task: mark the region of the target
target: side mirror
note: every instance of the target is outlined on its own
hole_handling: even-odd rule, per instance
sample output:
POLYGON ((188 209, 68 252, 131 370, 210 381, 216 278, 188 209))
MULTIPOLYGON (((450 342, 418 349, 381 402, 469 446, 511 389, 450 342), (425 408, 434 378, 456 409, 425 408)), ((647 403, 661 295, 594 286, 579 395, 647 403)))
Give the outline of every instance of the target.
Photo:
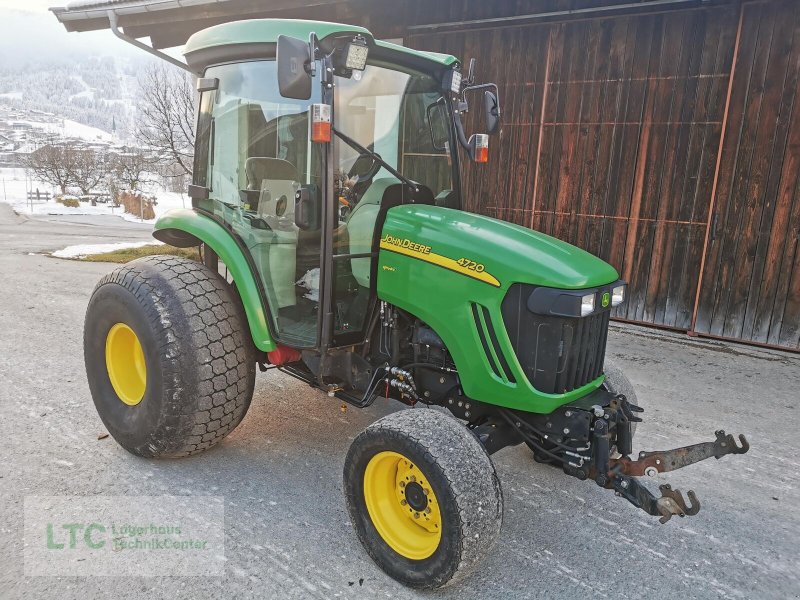
POLYGON ((494 135, 499 131, 500 123, 500 108, 498 99, 496 94, 488 90, 484 91, 484 102, 486 126, 488 135, 494 135))
POLYGON ((319 190, 317 187, 313 186, 300 187, 295 194, 295 206, 294 213, 295 223, 299 229, 306 231, 313 231, 321 229, 321 206, 319 190))
POLYGON ((276 56, 278 81, 280 94, 284 97, 301 100, 307 100, 311 97, 312 89, 312 78, 306 67, 311 60, 309 43, 289 36, 278 35, 276 56))

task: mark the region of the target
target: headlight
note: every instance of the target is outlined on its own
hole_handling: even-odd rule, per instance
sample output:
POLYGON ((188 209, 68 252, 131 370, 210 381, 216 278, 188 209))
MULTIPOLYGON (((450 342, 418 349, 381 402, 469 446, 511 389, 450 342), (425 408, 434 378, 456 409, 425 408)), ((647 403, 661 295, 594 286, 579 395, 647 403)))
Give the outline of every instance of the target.
POLYGON ((611 303, 612 307, 617 306, 625 301, 625 290, 626 286, 623 284, 617 286, 612 289, 612 296, 611 303))
POLYGON ((586 316, 590 314, 594 311, 595 305, 595 295, 593 292, 592 294, 588 294, 581 297, 581 317, 586 316))

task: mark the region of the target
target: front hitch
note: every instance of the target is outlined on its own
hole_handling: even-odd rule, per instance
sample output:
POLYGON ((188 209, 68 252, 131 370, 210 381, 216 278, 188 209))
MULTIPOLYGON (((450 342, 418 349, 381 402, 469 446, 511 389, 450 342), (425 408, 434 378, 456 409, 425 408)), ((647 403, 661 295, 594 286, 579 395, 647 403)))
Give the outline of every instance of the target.
MULTIPOLYGON (((630 422, 642 420, 633 414, 642 412, 641 408, 629 403, 623 395, 617 395, 602 411, 595 409, 596 420, 592 432, 594 452, 594 463, 588 473, 600 486, 611 489, 637 507, 654 516, 659 516, 663 525, 674 515, 682 517, 696 515, 700 509, 700 503, 692 489, 686 493, 691 503, 687 504, 679 490, 674 490, 667 484, 660 486, 661 496, 657 497, 635 478, 644 475, 654 477, 659 473, 676 470, 713 457, 718 459, 728 454, 745 454, 750 448, 744 435, 739 435, 741 446, 737 446, 733 436, 721 430, 716 431, 716 440, 664 451, 640 452, 638 460, 634 461, 624 455, 619 458, 610 458, 609 453, 613 434, 612 430, 617 431, 617 440, 625 439, 627 448, 621 453, 626 454, 631 451, 627 440, 630 422)), ((621 450, 623 444, 617 443, 617 450, 621 450)))
POLYGON ((699 512, 700 504, 693 490, 686 492, 691 504, 687 505, 680 491, 672 489, 669 484, 660 485, 661 497, 657 498, 643 485, 633 478, 645 475, 654 477, 659 473, 676 470, 712 457, 718 459, 728 454, 745 454, 749 449, 749 444, 743 434, 739 435, 741 446, 737 445, 732 435, 726 433, 722 430, 717 430, 715 442, 706 442, 664 451, 640 452, 638 461, 632 461, 628 456, 609 460, 608 484, 603 487, 611 487, 620 495, 649 514, 662 517, 658 520, 664 525, 674 514, 681 517, 694 515, 699 512))
POLYGON ((604 397, 595 395, 592 401, 601 400, 590 406, 565 406, 548 415, 525 416, 505 410, 501 412, 506 428, 532 448, 538 461, 561 465, 565 473, 581 479, 592 479, 601 487, 610 489, 650 515, 657 516, 663 525, 674 515, 682 517, 697 515, 701 505, 693 490, 687 491, 688 503, 680 491, 666 484, 660 486, 660 497, 653 494, 638 478, 676 470, 712 457, 719 459, 728 454, 745 454, 750 447, 745 435, 739 435, 738 446, 734 437, 722 430, 716 431, 716 440, 663 451, 640 452, 637 460, 632 460, 628 455, 631 451, 631 424, 642 420, 636 415, 644 411, 626 400, 625 396, 607 393, 604 397), (552 435, 553 431, 564 432, 564 436, 552 435))

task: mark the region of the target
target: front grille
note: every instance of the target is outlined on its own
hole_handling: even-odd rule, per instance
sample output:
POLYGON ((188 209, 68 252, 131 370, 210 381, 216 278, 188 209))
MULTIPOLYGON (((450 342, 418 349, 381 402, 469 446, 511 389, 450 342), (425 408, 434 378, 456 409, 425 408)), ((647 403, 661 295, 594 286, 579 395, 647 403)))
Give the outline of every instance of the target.
POLYGON ((513 284, 502 304, 503 320, 518 360, 530 382, 539 392, 557 394, 566 393, 589 383, 602 375, 610 314, 608 309, 583 318, 541 315, 531 312, 526 304, 535 286, 523 284, 513 284))

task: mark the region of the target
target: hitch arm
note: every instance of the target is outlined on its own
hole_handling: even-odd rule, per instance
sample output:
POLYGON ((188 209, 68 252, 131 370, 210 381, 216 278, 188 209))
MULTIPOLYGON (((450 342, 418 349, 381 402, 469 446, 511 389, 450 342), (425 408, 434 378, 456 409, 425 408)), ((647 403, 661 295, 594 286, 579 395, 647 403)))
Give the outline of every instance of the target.
POLYGON ((660 486, 661 497, 657 497, 635 478, 643 475, 654 476, 662 472, 672 471, 712 457, 718 459, 728 454, 745 454, 749 449, 749 444, 744 435, 739 435, 740 447, 736 442, 733 436, 720 430, 716 432, 716 440, 666 451, 640 452, 639 460, 633 461, 626 457, 608 460, 609 469, 607 478, 595 478, 598 484, 611 489, 637 507, 654 516, 660 516, 660 523, 666 523, 674 514, 681 517, 696 515, 700 509, 700 503, 693 491, 687 491, 688 505, 680 491, 672 489, 670 485, 666 484, 660 486))
POLYGON ((700 509, 700 503, 693 491, 689 490, 686 494, 691 502, 688 506, 679 490, 673 490, 669 484, 660 485, 661 497, 656 497, 643 485, 635 479, 622 475, 618 475, 612 480, 611 485, 617 494, 625 498, 635 506, 654 516, 660 516, 660 523, 665 524, 674 514, 683 517, 696 515, 700 509))
POLYGON ((717 459, 729 454, 745 454, 749 449, 749 444, 744 435, 739 435, 741 446, 737 445, 733 435, 726 434, 724 430, 720 430, 716 432, 716 440, 712 442, 706 442, 665 451, 640 452, 638 460, 633 461, 626 457, 609 460, 611 470, 620 475, 635 476, 640 476, 644 475, 653 476, 660 473, 676 470, 712 457, 717 459))

